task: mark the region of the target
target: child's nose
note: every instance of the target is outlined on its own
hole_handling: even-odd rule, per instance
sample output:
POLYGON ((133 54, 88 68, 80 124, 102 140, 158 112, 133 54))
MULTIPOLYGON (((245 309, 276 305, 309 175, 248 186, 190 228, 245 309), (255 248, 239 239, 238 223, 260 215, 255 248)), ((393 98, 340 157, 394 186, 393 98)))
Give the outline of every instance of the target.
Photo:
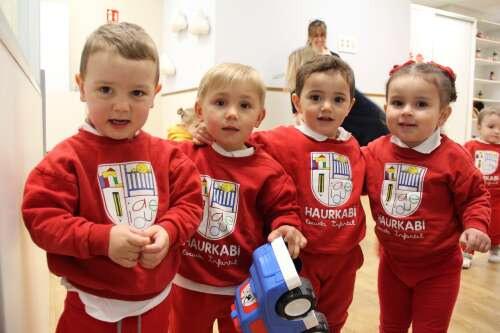
POLYGON ((130 104, 127 98, 123 97, 116 97, 113 104, 113 110, 116 111, 122 112, 127 111, 127 112, 130 111, 130 104))
POLYGON ((238 111, 237 111, 236 107, 229 106, 231 107, 228 107, 226 112, 225 117, 229 119, 236 119, 238 115, 238 111))
POLYGON ((323 104, 321 110, 330 111, 332 110, 332 105, 333 103, 327 99, 326 99, 323 104))
POLYGON ((402 109, 402 113, 406 115, 409 115, 413 113, 413 109, 411 105, 410 104, 406 104, 402 109))

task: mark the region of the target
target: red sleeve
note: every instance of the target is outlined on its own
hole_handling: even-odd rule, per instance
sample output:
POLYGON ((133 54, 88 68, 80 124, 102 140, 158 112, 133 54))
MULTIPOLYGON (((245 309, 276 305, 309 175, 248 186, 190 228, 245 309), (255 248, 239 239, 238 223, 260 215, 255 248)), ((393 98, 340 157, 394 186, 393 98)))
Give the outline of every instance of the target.
POLYGON ((464 147, 468 152, 471 156, 473 159, 474 157, 474 141, 469 141, 464 144, 464 147))
POLYGON ((457 177, 453 183, 454 203, 459 213, 459 217, 462 222, 464 229, 473 228, 486 232, 490 223, 491 217, 490 195, 483 181, 483 177, 478 169, 474 165, 470 156, 467 156, 457 173, 457 177))
POLYGON ((278 145, 275 140, 273 143, 273 136, 276 132, 276 130, 270 130, 268 131, 259 131, 253 132, 251 136, 249 141, 253 144, 259 146, 267 153, 272 156, 275 160, 280 161, 283 157, 280 152, 278 145))
POLYGON ((180 158, 177 153, 178 162, 172 162, 173 166, 169 175, 170 193, 169 203, 169 208, 165 214, 159 218, 157 222, 167 230, 169 237, 170 247, 181 245, 190 238, 197 228, 200 223, 202 215, 203 203, 201 193, 201 187, 200 176, 195 166, 183 153, 180 158))
POLYGON ((75 215, 78 209, 79 195, 79 188, 75 180, 62 176, 63 172, 49 173, 43 168, 39 166, 31 172, 26 182, 22 207, 22 211, 25 224, 34 242, 40 247, 48 252, 81 258, 88 258, 98 255, 107 255, 109 244, 109 235, 112 224, 98 224, 75 215))
POLYGON ((283 225, 289 225, 301 230, 301 220, 299 216, 300 210, 297 201, 296 187, 290 176, 283 170, 281 174, 273 175, 267 178, 266 182, 261 191, 257 200, 258 205, 257 210, 262 213, 265 221, 271 221, 271 231, 283 225))

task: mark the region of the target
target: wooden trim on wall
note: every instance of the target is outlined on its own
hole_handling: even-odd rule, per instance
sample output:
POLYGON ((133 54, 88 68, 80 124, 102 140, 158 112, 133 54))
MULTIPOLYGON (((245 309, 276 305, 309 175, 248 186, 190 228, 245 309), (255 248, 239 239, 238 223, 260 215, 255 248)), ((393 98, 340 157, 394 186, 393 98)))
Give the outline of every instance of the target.
POLYGON ((163 93, 161 95, 162 97, 167 96, 171 96, 185 93, 197 91, 198 88, 196 87, 192 88, 190 88, 176 91, 163 93))
POLYGON ((366 96, 371 97, 380 97, 385 98, 385 94, 381 93, 364 93, 366 96))
MULTIPOLYGON (((162 97, 171 96, 197 91, 198 87, 194 87, 192 88, 184 89, 176 91, 163 93, 161 95, 162 97)), ((288 88, 280 87, 275 87, 270 86, 266 87, 266 90, 270 92, 288 92, 288 88)), ((379 93, 364 93, 366 96, 371 97, 385 97, 385 94, 379 93)))

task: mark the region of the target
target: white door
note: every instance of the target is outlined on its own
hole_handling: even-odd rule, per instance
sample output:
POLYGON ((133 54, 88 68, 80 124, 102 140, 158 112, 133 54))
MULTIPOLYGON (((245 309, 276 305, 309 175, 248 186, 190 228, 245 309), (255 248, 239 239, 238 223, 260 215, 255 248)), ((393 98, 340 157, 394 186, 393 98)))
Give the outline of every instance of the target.
POLYGON ((453 111, 444 128, 446 134, 451 138, 459 143, 463 143, 470 137, 472 98, 472 79, 474 52, 474 19, 451 13, 419 6, 412 6, 411 51, 414 55, 421 52, 426 62, 432 60, 443 65, 451 67, 457 75, 456 86, 458 98, 456 102, 452 105, 453 111))

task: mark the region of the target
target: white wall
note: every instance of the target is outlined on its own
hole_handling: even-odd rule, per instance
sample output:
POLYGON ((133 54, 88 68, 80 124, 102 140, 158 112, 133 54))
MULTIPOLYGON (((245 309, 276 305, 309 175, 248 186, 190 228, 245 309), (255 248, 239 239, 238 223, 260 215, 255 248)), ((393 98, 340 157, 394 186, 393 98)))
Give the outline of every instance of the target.
POLYGON ((284 81, 283 76, 288 55, 291 51, 306 44, 307 26, 310 20, 317 18, 323 19, 329 27, 328 42, 331 49, 335 51, 339 35, 348 35, 357 38, 358 50, 357 54, 341 54, 355 70, 358 87, 364 91, 372 93, 382 93, 388 70, 396 63, 400 63, 407 58, 409 46, 409 0, 385 0, 381 1, 359 0, 343 1, 297 0, 293 1, 283 0, 255 0, 250 2, 239 0, 196 1, 196 8, 204 8, 208 14, 212 8, 214 14, 210 16, 212 27, 210 35, 198 41, 185 33, 176 36, 168 29, 172 10, 184 10, 189 13, 193 10, 194 1, 166 0, 166 14, 164 32, 166 44, 165 51, 171 58, 177 68, 177 78, 168 81, 167 92, 196 87, 203 73, 213 64, 227 61, 240 62, 254 66, 262 75, 268 85, 283 87, 284 81), (208 44, 213 44, 213 51, 208 44))
POLYGON ((214 63, 215 40, 217 32, 214 27, 215 23, 215 7, 219 0, 165 0, 163 15, 162 35, 163 41, 162 53, 165 53, 171 60, 176 69, 176 76, 165 79, 163 92, 170 92, 179 90, 192 88, 197 85, 203 75, 214 63), (196 36, 188 32, 187 30, 177 33, 172 32, 170 28, 173 18, 176 12, 181 11, 191 21, 198 10, 202 10, 204 14, 208 16, 211 26, 210 34, 205 36, 196 36))
POLYGON ((69 3, 65 0, 42 0, 40 6, 40 35, 41 45, 40 58, 41 68, 45 70, 45 86, 47 92, 66 92, 70 90, 70 77, 71 79, 69 64, 70 44, 69 31, 69 3))
POLYGON ((74 74, 79 73, 80 56, 85 42, 88 35, 101 25, 106 23, 106 9, 115 9, 119 11, 119 20, 138 24, 144 28, 152 38, 160 51, 162 47, 162 23, 164 19, 163 12, 163 1, 159 0, 86 0, 84 1, 69 1, 70 6, 69 10, 70 66, 69 74, 70 76, 70 81, 75 91, 74 74))
POLYGON ((3 136, 0 142, 1 160, 4 170, 0 176, 1 187, 0 198, 0 262, 1 271, 0 276, 0 331, 9 333, 26 332, 48 333, 49 304, 48 295, 48 272, 44 252, 34 246, 26 232, 20 214, 20 207, 25 179, 28 173, 42 157, 43 150, 42 99, 38 87, 26 61, 20 55, 20 47, 5 20, 0 14, 0 111, 0 130, 3 136))

